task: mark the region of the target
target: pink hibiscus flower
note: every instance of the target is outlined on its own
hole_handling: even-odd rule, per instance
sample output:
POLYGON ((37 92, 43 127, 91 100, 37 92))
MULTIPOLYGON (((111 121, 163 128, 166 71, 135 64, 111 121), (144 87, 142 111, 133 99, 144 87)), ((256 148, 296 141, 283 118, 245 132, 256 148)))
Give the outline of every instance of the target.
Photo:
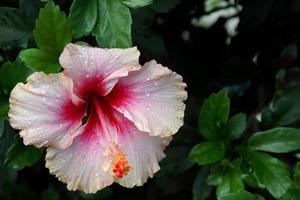
POLYGON ((158 162, 165 157, 163 151, 172 139, 171 135, 175 134, 182 125, 187 94, 185 90, 186 85, 182 80, 181 76, 154 61, 150 61, 142 67, 138 63, 139 53, 136 48, 120 49, 106 49, 87 47, 72 44, 68 44, 59 58, 60 63, 65 70, 61 73, 47 75, 42 72, 36 72, 29 77, 26 84, 18 83, 11 93, 9 115, 11 124, 14 128, 19 129, 25 145, 34 145, 38 147, 47 147, 46 166, 58 179, 67 184, 69 190, 81 190, 89 193, 93 193, 115 182, 126 187, 140 186, 159 169, 158 162))

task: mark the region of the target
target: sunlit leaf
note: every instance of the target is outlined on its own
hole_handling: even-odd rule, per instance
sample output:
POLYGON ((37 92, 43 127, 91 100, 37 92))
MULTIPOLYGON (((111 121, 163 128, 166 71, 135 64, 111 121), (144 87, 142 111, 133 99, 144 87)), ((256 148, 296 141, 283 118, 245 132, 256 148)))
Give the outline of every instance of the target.
POLYGON ((36 70, 37 71, 43 71, 46 73, 52 73, 59 72, 61 69, 61 67, 58 61, 58 58, 39 49, 27 49, 20 52, 20 58, 30 67, 36 70))
POLYGON ((64 12, 61 12, 58 6, 57 6, 52 2, 48 2, 45 7, 41 9, 37 21, 36 19, 36 24, 35 29, 33 33, 34 39, 39 49, 51 55, 58 57, 62 51, 66 44, 70 43, 72 38, 71 28, 64 12))

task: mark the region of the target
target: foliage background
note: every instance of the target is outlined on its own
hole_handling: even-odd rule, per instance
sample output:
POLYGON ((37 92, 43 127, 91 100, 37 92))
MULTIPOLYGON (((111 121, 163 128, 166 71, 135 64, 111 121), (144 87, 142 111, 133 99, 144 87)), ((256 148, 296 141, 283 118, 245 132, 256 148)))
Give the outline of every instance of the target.
MULTIPOLYGON (((198 130, 198 119, 200 108, 204 100, 213 92, 217 92, 226 87, 231 100, 230 117, 241 112, 246 113, 248 122, 244 138, 232 142, 232 149, 241 144, 254 132, 266 130, 276 127, 276 123, 284 114, 290 122, 282 126, 299 127, 300 115, 299 90, 297 90, 300 81, 299 54, 300 0, 254 0, 250 1, 242 0, 234 2, 242 6, 242 11, 236 15, 241 18, 237 28, 238 34, 228 42, 228 34, 225 28, 226 18, 220 18, 214 25, 207 29, 195 26, 191 21, 205 14, 204 0, 154 0, 153 4, 142 8, 130 9, 132 17, 132 42, 141 50, 141 62, 155 59, 182 75, 188 86, 188 97, 185 124, 175 136, 174 140, 167 150, 167 158, 161 162, 161 170, 143 186, 132 189, 127 189, 115 184, 93 195, 67 191, 65 185, 49 174, 45 167, 43 158, 39 159, 39 155, 43 153, 34 149, 26 149, 21 145, 17 147, 18 152, 26 152, 21 155, 15 154, 8 155, 7 151, 13 143, 19 145, 15 129, 11 129, 5 120, 1 120, 0 143, 0 199, 75 199, 192 199, 196 200, 211 199, 217 199, 215 188, 206 184, 205 178, 209 173, 209 167, 200 167, 187 158, 190 151, 195 145, 205 140, 198 130), (286 99, 283 104, 292 114, 288 112, 271 114, 263 113, 264 122, 257 120, 264 108, 276 103, 282 97, 286 99), (25 167, 19 171, 18 166, 3 164, 7 157, 18 162, 35 163, 32 167, 25 167)), ((20 50, 37 47, 31 36, 34 25, 34 20, 38 14, 38 7, 42 7, 44 3, 33 1, 27 1, 27 10, 32 17, 25 28, 27 35, 22 35, 25 40, 29 38, 28 46, 12 43, 1 46, 0 54, 1 74, 8 73, 4 63, 8 61, 14 62, 18 57, 20 50)), ((294 174, 293 169, 298 160, 297 151, 283 154, 270 154, 285 162, 289 169, 290 174, 294 174)), ((15 84, 13 79, 2 81, 1 98, 1 115, 6 113, 8 91, 2 88, 12 88, 15 84)), ((259 194, 269 200, 276 199, 264 189, 246 186, 246 190, 254 194, 259 194)), ((55 3, 68 15, 72 0, 56 0, 55 3)), ((19 0, 1 0, 0 6, 19 8, 19 0)), ((98 43, 93 36, 89 35, 72 41, 84 41, 95 47, 98 43)), ((18 77, 22 76, 26 77, 28 72, 18 68, 18 77)), ((0 19, 0 40, 7 40, 1 33, 2 25, 0 19)), ((25 23, 19 21, 17 25, 22 28, 25 23)), ((237 152, 233 152, 229 157, 234 157, 237 152)))

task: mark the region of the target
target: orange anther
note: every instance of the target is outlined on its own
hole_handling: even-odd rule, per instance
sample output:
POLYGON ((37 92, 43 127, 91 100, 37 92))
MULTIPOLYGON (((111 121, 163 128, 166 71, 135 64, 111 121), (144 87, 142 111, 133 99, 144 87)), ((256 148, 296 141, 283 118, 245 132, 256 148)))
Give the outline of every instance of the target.
POLYGON ((131 169, 131 168, 128 163, 127 157, 123 153, 119 152, 115 155, 113 162, 112 163, 112 170, 115 179, 120 179, 124 177, 124 176, 128 174, 128 173, 131 169))

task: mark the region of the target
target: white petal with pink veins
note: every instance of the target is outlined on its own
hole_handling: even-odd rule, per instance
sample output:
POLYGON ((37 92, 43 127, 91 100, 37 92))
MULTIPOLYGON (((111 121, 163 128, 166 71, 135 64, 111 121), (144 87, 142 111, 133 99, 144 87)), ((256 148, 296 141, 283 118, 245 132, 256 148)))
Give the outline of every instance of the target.
POLYGON ((112 91, 108 96, 109 101, 113 107, 121 112, 129 119, 135 123, 139 130, 148 132, 153 136, 169 136, 175 134, 183 124, 183 119, 185 107, 184 101, 187 99, 187 93, 185 90, 186 85, 182 80, 181 76, 154 61, 152 61, 145 64, 140 70, 132 72, 131 71, 127 77, 120 78, 112 91), (118 98, 122 95, 122 99, 118 98))
POLYGON ((101 95, 105 95, 110 92, 113 87, 117 81, 119 77, 127 76, 129 71, 135 70, 140 68, 139 61, 139 56, 140 54, 136 47, 125 49, 105 49, 83 46, 72 44, 68 44, 65 48, 59 59, 61 64, 64 69, 64 73, 74 81, 75 85, 76 93, 80 96, 85 96, 88 92, 85 88, 89 87, 91 89, 95 89, 92 87, 97 87, 98 93, 101 95))
POLYGON ((49 146, 61 148, 65 148, 71 144, 73 139, 77 134, 77 130, 81 125, 81 120, 85 113, 85 102, 79 99, 73 93, 73 85, 72 80, 66 77, 62 74, 51 74, 47 75, 41 72, 36 72, 29 77, 26 84, 20 83, 12 90, 9 101, 10 103, 10 109, 8 113, 12 127, 16 129, 21 129, 20 134, 23 138, 25 145, 32 144, 38 147, 49 146))
POLYGON ((129 131, 125 134, 119 137, 119 141, 120 149, 128 158, 128 164, 130 165, 131 169, 127 175, 120 179, 116 180, 120 185, 131 188, 135 186, 141 186, 146 182, 149 177, 152 178, 156 172, 160 169, 158 162, 166 156, 163 152, 166 147, 172 139, 172 137, 168 137, 160 138, 162 137, 149 136, 148 133, 142 132, 137 129, 131 121, 132 126, 129 131))
POLYGON ((73 142, 71 146, 66 149, 60 150, 52 148, 48 148, 46 159, 46 167, 49 168, 50 172, 68 185, 68 189, 73 190, 81 190, 89 193, 93 193, 109 185, 114 181, 126 187, 141 186, 148 178, 153 176, 159 169, 159 161, 164 158, 164 150, 171 140, 171 137, 164 138, 149 136, 147 133, 139 131, 132 122, 127 119, 120 113, 109 106, 103 99, 97 97, 92 100, 90 116, 86 124, 79 129, 81 133, 73 142))

